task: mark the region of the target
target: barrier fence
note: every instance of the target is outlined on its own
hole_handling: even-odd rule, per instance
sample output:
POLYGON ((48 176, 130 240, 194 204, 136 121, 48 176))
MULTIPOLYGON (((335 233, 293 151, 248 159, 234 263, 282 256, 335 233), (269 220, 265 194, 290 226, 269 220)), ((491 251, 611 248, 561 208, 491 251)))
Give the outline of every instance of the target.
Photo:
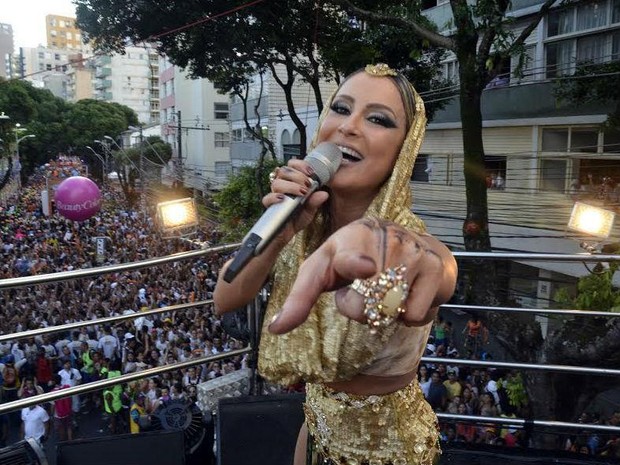
MULTIPOLYGON (((96 381, 60 390, 0 404, 0 415, 29 406, 48 402, 64 397, 98 391, 112 386, 155 376, 164 373, 254 352, 257 339, 259 298, 248 306, 251 335, 251 342, 245 348, 152 368, 110 379, 96 381)), ((168 264, 176 261, 195 259, 209 254, 230 252, 240 244, 230 244, 222 246, 213 247, 130 263, 0 280, 0 291, 16 288, 59 282, 168 264)), ((620 377, 620 369, 582 367, 578 366, 473 360, 454 358, 422 357, 422 362, 469 366, 504 368, 620 377)), ((9 334, 0 335, 0 342, 17 340, 41 335, 68 331, 96 324, 110 324, 147 316, 181 311, 191 308, 213 304, 211 300, 175 305, 123 315, 114 316, 9 334)), ((437 413, 440 420, 499 424, 520 427, 538 426, 560 430, 574 429, 612 433, 620 433, 620 427, 604 425, 530 419, 465 415, 437 413)), ((563 262, 607 262, 620 261, 620 256, 603 254, 548 254, 469 252, 453 252, 456 258, 462 260, 505 260, 563 262)), ((615 318, 620 317, 620 313, 563 309, 551 309, 445 304, 442 308, 473 312, 516 312, 538 314, 550 314, 583 317, 600 317, 615 318)))

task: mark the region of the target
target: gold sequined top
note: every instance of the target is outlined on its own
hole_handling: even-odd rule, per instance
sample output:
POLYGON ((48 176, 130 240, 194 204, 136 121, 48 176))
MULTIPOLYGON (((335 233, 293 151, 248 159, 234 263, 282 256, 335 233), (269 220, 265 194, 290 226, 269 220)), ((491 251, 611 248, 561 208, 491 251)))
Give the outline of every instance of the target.
MULTIPOLYGON (((431 325, 408 328, 397 324, 391 325, 371 336, 368 326, 344 317, 337 311, 333 292, 324 292, 314 306, 307 320, 297 328, 284 335, 273 335, 267 331, 267 325, 282 306, 296 277, 297 271, 302 261, 316 249, 323 238, 321 224, 323 217, 319 214, 310 226, 296 235, 281 253, 274 268, 272 292, 266 312, 259 352, 259 372, 271 381, 286 385, 301 381, 320 382, 347 380, 360 373, 384 376, 409 372, 414 369, 423 353, 431 325)), ((412 87, 414 99, 410 113, 415 114, 391 175, 369 207, 364 216, 389 220, 415 232, 425 232, 424 223, 411 212, 412 199, 409 183, 415 160, 424 136, 426 120, 423 101, 412 87)), ((319 128, 330 109, 332 95, 319 121, 319 128)), ((376 79, 387 79, 383 73, 376 79)), ((316 145, 316 135, 312 146, 316 145)))

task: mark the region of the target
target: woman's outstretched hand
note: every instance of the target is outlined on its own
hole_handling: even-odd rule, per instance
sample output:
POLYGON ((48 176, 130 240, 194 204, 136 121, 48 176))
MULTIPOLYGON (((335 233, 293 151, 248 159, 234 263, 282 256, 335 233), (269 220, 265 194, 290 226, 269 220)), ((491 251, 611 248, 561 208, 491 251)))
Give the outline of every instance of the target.
POLYGON ((299 270, 297 278, 281 310, 269 327, 269 331, 276 334, 286 333, 303 323, 307 318, 312 307, 322 292, 337 290, 336 301, 339 311, 346 316, 362 323, 366 322, 364 311, 365 297, 348 286, 355 279, 374 278, 387 269, 405 265, 404 278, 410 286, 404 305, 404 311, 398 320, 407 325, 422 325, 433 319, 437 306, 448 300, 454 291, 457 272, 456 262, 449 250, 432 236, 413 233, 393 223, 371 219, 360 219, 340 229, 326 240, 324 244, 305 260, 299 270))

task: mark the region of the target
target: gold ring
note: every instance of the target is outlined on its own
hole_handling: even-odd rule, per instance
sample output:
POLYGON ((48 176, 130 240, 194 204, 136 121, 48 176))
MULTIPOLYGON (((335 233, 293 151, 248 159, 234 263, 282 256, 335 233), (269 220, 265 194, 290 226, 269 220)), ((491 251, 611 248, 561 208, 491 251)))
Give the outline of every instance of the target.
POLYGON ((272 184, 275 180, 277 176, 277 168, 270 172, 268 176, 269 178, 269 183, 272 184))
POLYGON ((401 314, 405 312, 404 304, 410 291, 405 277, 407 269, 404 265, 400 265, 394 268, 389 268, 382 272, 377 279, 354 280, 350 288, 364 296, 364 312, 371 334, 375 334, 378 328, 391 324, 401 314))

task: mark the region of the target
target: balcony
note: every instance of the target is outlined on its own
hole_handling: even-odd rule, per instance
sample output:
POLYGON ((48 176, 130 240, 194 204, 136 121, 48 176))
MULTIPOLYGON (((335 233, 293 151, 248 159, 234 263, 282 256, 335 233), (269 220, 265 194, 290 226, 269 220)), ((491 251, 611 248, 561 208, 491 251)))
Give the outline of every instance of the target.
POLYGON ((112 72, 112 69, 107 67, 100 67, 102 68, 97 68, 95 76, 97 78, 102 78, 106 77, 111 76, 112 72))
POLYGON ((97 79, 95 83, 95 88, 99 90, 100 89, 106 89, 112 87, 112 82, 111 80, 103 79, 97 79))

